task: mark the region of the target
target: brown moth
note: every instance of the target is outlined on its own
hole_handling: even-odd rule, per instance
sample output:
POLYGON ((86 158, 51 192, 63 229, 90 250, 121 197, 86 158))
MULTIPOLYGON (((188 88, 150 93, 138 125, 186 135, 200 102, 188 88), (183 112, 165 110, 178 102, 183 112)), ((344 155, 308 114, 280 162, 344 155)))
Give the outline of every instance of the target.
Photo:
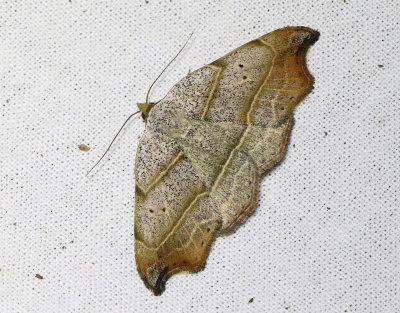
POLYGON ((174 86, 162 100, 156 103, 137 104, 146 122, 146 128, 138 146, 135 169, 135 255, 138 272, 145 284, 154 294, 159 295, 164 291, 166 279, 181 271, 195 272, 204 268, 211 245, 219 234, 232 230, 250 216, 256 205, 260 177, 282 160, 286 152, 293 122, 293 110, 312 90, 313 78, 307 70, 305 57, 308 49, 319 37, 319 32, 305 27, 286 27, 267 34, 238 48, 219 59, 189 74, 174 86))

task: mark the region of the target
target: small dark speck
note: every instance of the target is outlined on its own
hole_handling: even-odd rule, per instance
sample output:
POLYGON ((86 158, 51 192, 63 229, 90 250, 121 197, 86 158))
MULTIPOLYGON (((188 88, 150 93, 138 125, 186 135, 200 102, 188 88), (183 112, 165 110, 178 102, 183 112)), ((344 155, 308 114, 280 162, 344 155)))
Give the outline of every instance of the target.
POLYGON ((145 3, 148 4, 150 2, 146 0, 145 3))
POLYGON ((328 134, 325 130, 324 132, 324 136, 325 138, 328 134))
POLYGON ((293 146, 294 149, 296 147, 294 143, 293 146))
POLYGON ((328 212, 330 209, 330 207, 327 207, 328 212))
POLYGON ((247 76, 243 76, 243 79, 246 80, 247 78, 247 76))
POLYGON ((251 298, 248 302, 248 303, 252 303, 254 300, 254 298, 251 298))
POLYGON ((151 213, 155 212, 151 209, 149 209, 149 212, 151 213))
POLYGON ((287 310, 291 307, 288 306, 284 308, 286 309, 284 310, 287 310))
POLYGON ((243 65, 241 64, 239 64, 239 67, 243 68, 243 65))
POLYGON ((39 274, 36 274, 35 277, 39 279, 43 279, 43 276, 39 274))
POLYGON ((13 225, 16 226, 17 224, 17 222, 14 222, 13 225))
POLYGON ((67 248, 64 246, 62 246, 61 249, 63 249, 63 250, 67 248))
POLYGON ((7 98, 6 103, 9 103, 10 99, 8 99, 7 98))
POLYGON ((84 151, 89 151, 90 149, 90 147, 84 144, 79 144, 81 145, 78 145, 79 150, 84 151))
POLYGON ((381 64, 378 65, 379 68, 383 68, 385 66, 381 64))

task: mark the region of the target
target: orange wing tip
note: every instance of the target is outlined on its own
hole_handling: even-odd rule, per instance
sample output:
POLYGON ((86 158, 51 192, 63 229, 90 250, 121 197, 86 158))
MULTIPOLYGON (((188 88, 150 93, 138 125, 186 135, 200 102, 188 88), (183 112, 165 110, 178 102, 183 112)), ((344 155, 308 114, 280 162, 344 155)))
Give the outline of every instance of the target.
POLYGON ((148 260, 144 263, 140 263, 137 257, 137 266, 138 272, 141 278, 145 285, 153 294, 157 296, 162 294, 165 290, 165 285, 169 278, 178 273, 182 272, 186 272, 193 273, 203 270, 205 266, 205 261, 207 258, 211 244, 209 244, 205 257, 198 262, 200 263, 191 263, 186 260, 178 260, 172 264, 168 263, 169 262, 164 263, 162 257, 158 252, 157 254, 160 258, 156 260, 148 260))
POLYGON ((303 34, 297 38, 302 42, 299 48, 298 53, 299 54, 307 51, 308 47, 314 44, 319 39, 320 35, 321 34, 317 31, 309 28, 304 27, 300 27, 298 28, 302 33, 303 34))
POLYGON ((308 34, 304 41, 305 41, 310 45, 314 44, 319 38, 320 34, 318 31, 307 27, 297 26, 299 27, 288 27, 298 32, 308 34))
POLYGON ((307 27, 297 26, 293 27, 287 27, 279 29, 260 37, 261 40, 273 46, 276 50, 281 56, 300 55, 307 52, 308 47, 315 43, 319 39, 320 33, 317 31, 307 27))
POLYGON ((206 245, 204 253, 201 258, 191 260, 187 257, 179 258, 179 256, 175 255, 171 257, 166 253, 159 250, 150 250, 142 249, 140 242, 136 242, 136 251, 135 255, 137 268, 139 275, 147 288, 157 296, 162 294, 165 290, 165 284, 170 277, 181 272, 189 272, 193 273, 204 269, 206 260, 215 237, 215 233, 210 244, 206 245))
POLYGON ((146 287, 153 292, 153 294, 157 296, 162 294, 165 290, 165 284, 168 278, 168 267, 165 267, 165 268, 158 272, 154 273, 154 275, 150 276, 152 277, 143 275, 142 279, 146 287))
POLYGON ((140 276, 145 285, 154 295, 158 296, 162 294, 165 290, 165 285, 169 278, 178 273, 182 272, 186 272, 193 273, 203 270, 205 266, 205 262, 198 264, 190 264, 188 263, 184 264, 180 263, 177 267, 172 267, 166 266, 161 269, 147 269, 146 273, 139 270, 140 276))

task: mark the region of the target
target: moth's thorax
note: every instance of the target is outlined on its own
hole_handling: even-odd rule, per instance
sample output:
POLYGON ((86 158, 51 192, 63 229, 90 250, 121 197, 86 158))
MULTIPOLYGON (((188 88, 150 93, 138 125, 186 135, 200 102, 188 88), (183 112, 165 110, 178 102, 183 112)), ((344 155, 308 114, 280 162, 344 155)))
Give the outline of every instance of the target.
POLYGON ((153 102, 147 103, 148 102, 144 103, 137 103, 138 109, 142 112, 142 116, 145 121, 146 121, 150 111, 156 103, 151 103, 153 102))

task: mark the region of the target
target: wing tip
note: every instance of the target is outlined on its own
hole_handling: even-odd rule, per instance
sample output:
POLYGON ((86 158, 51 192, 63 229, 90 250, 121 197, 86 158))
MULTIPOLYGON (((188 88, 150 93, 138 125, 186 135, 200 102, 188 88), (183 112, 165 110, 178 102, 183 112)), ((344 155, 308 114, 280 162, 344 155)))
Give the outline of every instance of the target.
POLYGON ((307 48, 312 45, 318 40, 320 36, 320 32, 311 28, 302 26, 290 26, 281 28, 267 34, 259 38, 262 40, 262 41, 273 46, 280 54, 293 54, 300 53, 307 50, 307 48))
POLYGON ((297 37, 300 42, 299 48, 296 54, 299 55, 302 53, 307 52, 308 48, 314 44, 318 40, 320 36, 320 32, 316 30, 310 29, 312 28, 302 27, 298 27, 294 30, 299 31, 301 35, 297 37))
POLYGON ((142 279, 146 287, 151 291, 152 291, 155 296, 158 296, 162 294, 165 290, 165 284, 168 277, 167 278, 168 271, 168 267, 165 267, 164 269, 159 272, 155 280, 148 281, 150 280, 144 275, 143 274, 142 279))
POLYGON ((302 26, 296 26, 294 27, 288 27, 286 28, 291 29, 297 32, 302 32, 309 35, 306 36, 308 37, 305 37, 304 42, 305 42, 310 45, 314 44, 319 38, 320 36, 320 32, 311 28, 302 26))

